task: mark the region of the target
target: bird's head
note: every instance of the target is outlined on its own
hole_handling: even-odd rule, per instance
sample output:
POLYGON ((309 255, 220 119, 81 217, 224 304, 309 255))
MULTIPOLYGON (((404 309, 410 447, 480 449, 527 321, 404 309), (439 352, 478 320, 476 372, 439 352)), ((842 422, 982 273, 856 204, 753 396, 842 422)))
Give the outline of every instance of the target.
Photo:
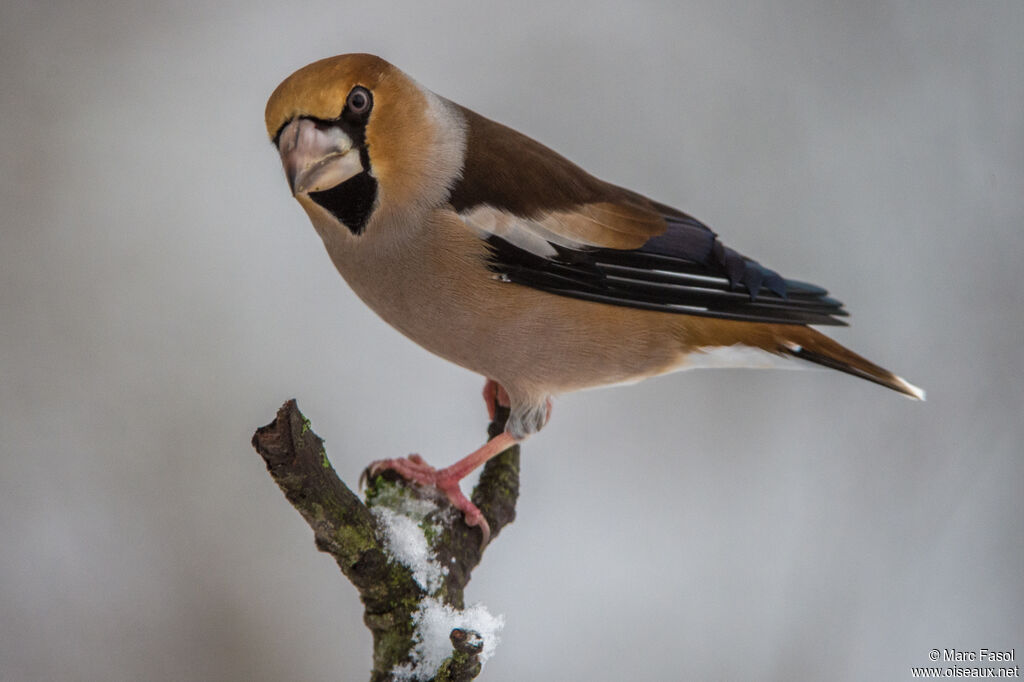
POLYGON ((265 114, 267 133, 278 149, 292 193, 316 223, 332 218, 356 235, 361 235, 379 214, 419 212, 443 203, 462 166, 465 135, 462 121, 449 103, 422 87, 398 69, 377 56, 365 54, 348 54, 320 60, 296 71, 278 86, 268 101, 265 114))

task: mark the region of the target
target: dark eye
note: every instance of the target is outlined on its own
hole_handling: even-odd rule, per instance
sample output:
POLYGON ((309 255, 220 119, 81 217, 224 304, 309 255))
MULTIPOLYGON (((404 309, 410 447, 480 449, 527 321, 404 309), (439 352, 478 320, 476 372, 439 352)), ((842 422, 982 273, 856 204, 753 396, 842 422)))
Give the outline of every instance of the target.
POLYGON ((372 97, 369 91, 365 88, 361 86, 357 86, 350 91, 347 98, 346 105, 350 112, 359 115, 363 115, 369 112, 372 105, 372 97))

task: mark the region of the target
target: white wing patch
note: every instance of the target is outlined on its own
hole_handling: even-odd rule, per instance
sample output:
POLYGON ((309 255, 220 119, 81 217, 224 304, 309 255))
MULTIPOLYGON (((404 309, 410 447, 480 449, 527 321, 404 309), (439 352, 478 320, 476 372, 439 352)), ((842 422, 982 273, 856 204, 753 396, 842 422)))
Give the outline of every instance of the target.
POLYGON ((528 219, 488 205, 482 205, 459 214, 463 221, 482 238, 494 235, 537 256, 552 258, 559 255, 553 245, 578 251, 584 251, 601 245, 589 238, 581 229, 591 218, 577 215, 572 212, 560 211, 548 212, 535 219, 528 219))
POLYGON ((479 206, 460 214, 463 221, 476 232, 480 238, 485 239, 490 236, 496 236, 532 254, 546 258, 555 258, 559 253, 542 234, 547 231, 537 223, 489 206, 479 206))

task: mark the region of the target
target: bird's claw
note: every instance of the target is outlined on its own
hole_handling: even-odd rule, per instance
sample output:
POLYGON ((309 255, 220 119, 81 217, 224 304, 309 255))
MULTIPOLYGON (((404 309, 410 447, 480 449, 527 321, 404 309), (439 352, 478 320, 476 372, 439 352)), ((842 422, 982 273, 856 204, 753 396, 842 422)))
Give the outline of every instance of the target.
POLYGON ((411 454, 407 457, 379 460, 372 462, 365 468, 360 476, 359 485, 361 489, 372 478, 387 470, 395 471, 403 478, 423 486, 435 485, 437 471, 431 466, 418 454, 411 454))
POLYGON ((464 520, 467 526, 472 527, 479 527, 482 534, 480 546, 481 551, 489 543, 490 537, 490 530, 489 525, 479 508, 473 505, 472 513, 468 512, 464 512, 464 520))
POLYGON ((441 494, 451 506, 462 512, 467 526, 480 528, 482 534, 481 549, 489 542, 490 536, 489 525, 479 508, 465 496, 459 485, 459 479, 443 470, 438 471, 417 454, 412 454, 407 457, 381 460, 371 462, 362 473, 359 480, 360 489, 372 478, 387 470, 393 471, 403 478, 420 486, 433 488, 441 494))
POLYGON ((480 548, 482 549, 488 544, 490 537, 490 530, 488 522, 478 507, 464 495, 457 480, 439 476, 435 486, 447 499, 450 504, 463 513, 464 521, 468 527, 479 527, 482 534, 480 548))

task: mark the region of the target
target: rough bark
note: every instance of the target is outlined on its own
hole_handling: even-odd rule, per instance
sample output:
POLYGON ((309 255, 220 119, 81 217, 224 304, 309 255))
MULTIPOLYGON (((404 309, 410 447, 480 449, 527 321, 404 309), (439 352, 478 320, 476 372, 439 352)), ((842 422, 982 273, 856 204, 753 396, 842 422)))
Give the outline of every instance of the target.
MULTIPOLYGON (((428 593, 415 581, 409 569, 389 557, 372 507, 397 508, 402 498, 431 496, 431 492, 408 484, 390 471, 370 479, 365 504, 339 479, 329 461, 321 439, 312 430, 309 422, 299 411, 295 400, 289 400, 280 408, 273 422, 257 430, 251 442, 266 463, 268 470, 289 501, 313 529, 317 548, 332 555, 349 581, 357 588, 365 608, 363 620, 372 633, 374 650, 371 682, 390 681, 392 669, 408 660, 413 647, 413 614, 428 593)), ((467 526, 459 513, 440 513, 431 517, 432 525, 441 529, 429 542, 442 565, 449 568, 442 586, 431 595, 458 609, 464 608, 464 589, 483 554, 480 529, 467 526)), ((490 524, 492 543, 504 527, 514 520, 519 487, 520 452, 516 445, 487 462, 471 497, 490 524)), ((479 654, 483 647, 478 633, 456 629, 451 632, 452 654, 437 671, 435 681, 463 682, 474 679, 480 672, 479 654)), ((488 432, 491 436, 501 432, 508 415, 501 407, 488 432)), ((448 503, 434 499, 444 509, 448 503)))

